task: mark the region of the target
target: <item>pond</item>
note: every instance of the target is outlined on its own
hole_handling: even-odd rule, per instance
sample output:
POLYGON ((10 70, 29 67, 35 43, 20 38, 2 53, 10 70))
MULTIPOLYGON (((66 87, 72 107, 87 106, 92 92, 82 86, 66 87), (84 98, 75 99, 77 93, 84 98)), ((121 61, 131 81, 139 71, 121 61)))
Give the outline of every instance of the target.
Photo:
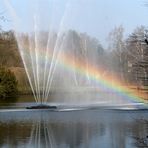
MULTIPOLYGON (((148 114, 147 110, 121 110, 111 109, 113 110, 95 108, 91 109, 92 108, 80 110, 72 109, 74 110, 67 109, 63 109, 54 111, 48 110, 27 110, 22 106, 30 103, 24 98, 17 100, 17 103, 13 103, 8 107, 0 110, 0 147, 5 148, 68 148, 131 148, 148 147, 148 114), (18 106, 18 108, 15 107, 18 106)), ((1 108, 5 108, 4 107, 1 103, 1 108)))

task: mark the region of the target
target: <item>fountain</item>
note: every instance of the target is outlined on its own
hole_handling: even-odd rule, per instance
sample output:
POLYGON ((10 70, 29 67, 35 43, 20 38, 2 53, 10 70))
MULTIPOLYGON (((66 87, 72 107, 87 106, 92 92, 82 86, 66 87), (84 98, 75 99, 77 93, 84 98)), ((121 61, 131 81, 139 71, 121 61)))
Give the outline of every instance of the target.
POLYGON ((128 99, 130 95, 126 95, 126 93, 129 94, 129 90, 124 87, 122 88, 119 84, 123 84, 115 78, 114 67, 112 67, 111 62, 106 53, 100 44, 96 39, 91 37, 85 33, 81 33, 75 30, 70 23, 74 21, 70 21, 70 11, 72 7, 70 1, 65 4, 61 10, 58 9, 58 6, 54 0, 50 1, 47 0, 43 2, 41 1, 28 5, 29 8, 25 12, 28 18, 19 17, 17 13, 9 2, 6 4, 10 11, 15 21, 14 26, 15 33, 20 53, 24 66, 30 85, 33 94, 37 105, 33 106, 27 107, 27 109, 57 109, 56 105, 50 107, 48 104, 52 98, 55 102, 62 103, 69 103, 75 105, 97 105, 102 106, 111 105, 109 106, 127 104, 133 102, 128 99))
MULTIPOLYGON (((97 27, 95 31, 102 35, 102 33, 97 30, 100 26, 91 20, 98 20, 100 25, 102 22, 98 13, 91 15, 91 12, 97 10, 90 6, 96 4, 94 0, 29 0, 16 2, 21 11, 17 12, 15 9, 14 1, 4 0, 8 9, 12 16, 14 24, 14 31, 18 45, 20 54, 25 68, 21 68, 26 72, 32 95, 30 96, 26 95, 21 97, 18 102, 7 104, 0 104, 0 133, 0 147, 8 147, 47 148, 84 147, 96 148, 101 147, 137 147, 141 144, 146 147, 148 143, 147 136, 148 130, 147 125, 148 117, 147 106, 144 106, 144 101, 140 97, 140 91, 136 92, 136 87, 132 86, 135 89, 129 89, 122 78, 128 76, 123 74, 122 67, 119 62, 120 47, 116 56, 111 50, 111 48, 107 49, 101 45, 97 38, 91 37, 94 35, 92 30, 97 27), (87 21, 83 21, 85 17, 87 21), (86 6, 85 3, 90 4, 86 6), (87 29, 84 28, 88 25, 87 29)), ((116 5, 118 1, 115 2, 101 1, 96 0, 98 9, 101 4, 99 11, 103 11, 102 6, 108 6, 107 8, 112 4, 113 8, 119 8, 124 5, 116 5)), ((101 13, 107 21, 107 27, 109 24, 109 19, 114 17, 111 13, 109 18, 108 15, 109 9, 103 9, 107 14, 101 13)), ((118 47, 123 46, 120 43, 118 47)), ((131 64, 125 61, 125 64, 131 64)), ((117 30, 118 37, 120 37, 117 30)), ((119 17, 122 19, 122 15, 119 17)), ((133 49, 135 51, 135 45, 133 49)))

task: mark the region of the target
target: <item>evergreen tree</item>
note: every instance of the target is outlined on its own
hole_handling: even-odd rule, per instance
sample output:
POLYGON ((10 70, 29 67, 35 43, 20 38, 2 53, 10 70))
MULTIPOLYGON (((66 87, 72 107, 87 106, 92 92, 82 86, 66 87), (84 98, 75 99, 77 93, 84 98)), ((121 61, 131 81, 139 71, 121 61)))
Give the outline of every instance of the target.
POLYGON ((3 67, 0 67, 0 98, 16 97, 18 91, 17 90, 17 81, 15 77, 14 72, 13 74, 10 70, 3 67))

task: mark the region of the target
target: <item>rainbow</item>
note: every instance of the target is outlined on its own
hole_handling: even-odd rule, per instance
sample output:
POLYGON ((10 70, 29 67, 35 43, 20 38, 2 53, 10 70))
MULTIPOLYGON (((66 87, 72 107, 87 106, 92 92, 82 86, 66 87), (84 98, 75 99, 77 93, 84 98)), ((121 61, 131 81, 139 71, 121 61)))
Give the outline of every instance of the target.
MULTIPOLYGON (((147 94, 145 93, 138 92, 135 88, 135 90, 129 88, 118 79, 117 76, 113 75, 102 75, 104 72, 104 70, 100 68, 92 67, 92 65, 87 65, 87 70, 86 67, 85 62, 81 60, 76 60, 78 61, 73 62, 74 57, 72 55, 64 54, 59 54, 58 59, 58 64, 63 67, 69 70, 74 70, 76 71, 83 76, 86 76, 86 72, 89 76, 89 78, 97 83, 98 89, 104 88, 109 91, 112 92, 117 92, 117 95, 122 96, 123 99, 132 102, 141 102, 145 104, 146 105, 148 104, 148 100, 146 100, 147 94)), ((39 52, 38 50, 41 60, 45 61, 45 51, 40 50, 39 52)), ((51 55, 49 51, 47 57, 50 59, 52 58, 52 53, 51 55)), ((57 54, 58 56, 58 53, 57 54)))
POLYGON ((108 76, 102 76, 102 74, 104 71, 104 70, 93 67, 91 65, 87 65, 87 70, 84 62, 79 60, 79 62, 77 59, 77 62, 73 62, 73 60, 71 59, 75 58, 71 56, 73 55, 61 55, 59 58, 60 64, 66 68, 70 70, 74 70, 80 73, 81 74, 86 76, 86 72, 93 81, 97 82, 99 88, 103 87, 112 92, 117 92, 117 95, 123 96, 121 97, 128 100, 128 101, 137 102, 142 102, 146 104, 148 103, 148 100, 143 99, 143 97, 146 98, 147 93, 141 93, 136 90, 132 90, 122 83, 117 79, 117 75, 116 77, 112 75, 108 76))

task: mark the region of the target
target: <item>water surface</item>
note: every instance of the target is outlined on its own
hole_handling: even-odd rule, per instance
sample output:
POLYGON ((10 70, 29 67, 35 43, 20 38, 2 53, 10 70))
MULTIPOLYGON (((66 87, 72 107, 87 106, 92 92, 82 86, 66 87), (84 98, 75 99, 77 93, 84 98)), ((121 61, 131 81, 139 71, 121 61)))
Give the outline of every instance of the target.
POLYGON ((68 148, 134 148, 142 146, 148 147, 148 138, 147 140, 148 132, 148 122, 145 121, 148 120, 148 112, 143 110, 139 111, 107 110, 98 109, 94 110, 64 111, 60 112, 58 111, 40 110, 32 111, 28 110, 28 111, 20 109, 11 110, 9 109, 4 111, 0 111, 0 147, 5 148, 68 148))

